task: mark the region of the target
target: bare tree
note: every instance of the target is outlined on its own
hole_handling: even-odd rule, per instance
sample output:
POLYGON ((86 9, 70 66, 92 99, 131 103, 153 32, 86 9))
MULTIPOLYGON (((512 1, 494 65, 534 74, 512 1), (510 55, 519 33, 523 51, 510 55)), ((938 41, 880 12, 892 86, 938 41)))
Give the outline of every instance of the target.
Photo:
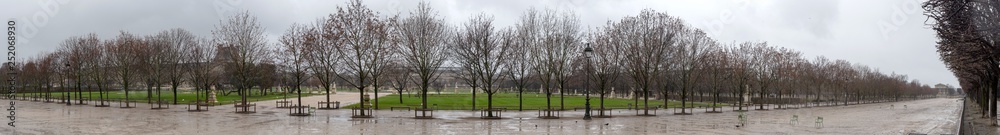
MULTIPOLYGON (((440 75, 441 65, 448 59, 450 54, 447 44, 447 40, 451 34, 451 30, 447 25, 443 19, 437 17, 437 12, 430 7, 428 3, 421 2, 415 10, 410 12, 410 16, 401 20, 396 27, 396 35, 399 39, 399 53, 405 64, 406 65, 399 68, 405 68, 409 71, 399 77, 409 77, 409 73, 416 73, 417 77, 415 81, 420 88, 422 109, 428 110, 427 94, 435 78, 440 75)), ((397 80, 397 84, 405 84, 405 79, 401 80, 397 80)))
POLYGON ((215 58, 216 46, 209 43, 205 38, 196 38, 195 43, 188 47, 189 52, 185 53, 184 52, 188 66, 184 68, 189 71, 187 76, 191 86, 194 86, 196 97, 195 103, 198 108, 195 108, 195 111, 202 111, 200 106, 208 104, 211 86, 218 82, 219 71, 216 70, 215 62, 212 60, 215 58), (201 96, 200 90, 204 90, 204 101, 201 96))
POLYGON ((590 44, 593 48, 593 56, 590 62, 593 71, 586 71, 591 72, 588 77, 591 81, 587 82, 597 87, 595 91, 600 97, 598 117, 610 116, 610 114, 605 114, 605 106, 604 101, 607 95, 611 93, 615 83, 620 83, 618 80, 622 73, 624 64, 623 60, 625 56, 623 52, 625 48, 621 47, 622 38, 619 34, 615 33, 614 27, 610 26, 606 26, 595 31, 590 34, 590 44))
MULTIPOLYGON (((237 90, 241 92, 241 100, 242 104, 247 105, 249 93, 251 86, 254 68, 256 65, 260 64, 269 53, 266 43, 266 38, 264 34, 264 29, 258 22, 256 17, 247 12, 242 12, 229 17, 225 20, 221 20, 219 25, 212 31, 214 43, 221 47, 218 51, 224 51, 223 55, 217 56, 226 58, 226 63, 234 70, 236 82, 230 82, 235 84, 237 90)), ((249 113, 249 106, 245 106, 236 113, 249 113)))
MULTIPOLYGON (((547 110, 552 110, 551 103, 551 98, 553 86, 559 88, 560 97, 564 97, 567 82, 572 71, 571 64, 573 59, 583 51, 577 51, 582 36, 579 30, 579 21, 576 15, 568 12, 564 13, 551 10, 548 10, 539 16, 539 24, 540 28, 539 33, 540 42, 533 50, 532 54, 534 54, 533 60, 535 67, 533 67, 538 75, 546 94, 547 102, 547 110)), ((564 98, 560 99, 560 110, 565 110, 564 98)), ((544 117, 549 118, 555 118, 551 111, 547 111, 544 117)))
POLYGON ((38 76, 42 77, 42 83, 47 87, 44 94, 45 102, 54 102, 49 99, 53 98, 51 96, 53 84, 58 78, 58 72, 57 68, 58 64, 58 57, 57 53, 42 53, 41 57, 39 61, 39 67, 40 73, 38 76))
POLYGON ((642 115, 654 115, 649 112, 652 108, 649 108, 648 100, 651 89, 655 86, 657 86, 658 78, 662 72, 664 63, 670 52, 669 49, 675 41, 676 32, 667 31, 680 23, 679 19, 668 15, 665 13, 656 13, 655 11, 646 9, 642 11, 638 16, 624 18, 619 22, 611 24, 618 28, 615 32, 620 33, 626 38, 621 40, 621 45, 625 50, 624 64, 627 72, 639 92, 637 95, 644 96, 644 106, 642 115))
MULTIPOLYGON (((343 28, 344 47, 339 48, 338 52, 341 56, 341 60, 344 64, 341 69, 344 72, 336 75, 341 79, 350 80, 346 83, 360 90, 360 99, 362 104, 366 103, 364 95, 365 88, 370 86, 374 88, 377 96, 379 77, 383 74, 394 51, 389 40, 389 34, 392 18, 379 18, 376 13, 362 4, 360 0, 355 0, 347 3, 347 8, 338 7, 338 14, 330 18, 337 18, 338 22, 343 28)), ((371 117, 371 115, 362 111, 357 117, 371 117)), ((360 109, 369 109, 363 105, 360 109)), ((375 108, 377 108, 377 99, 375 108)))
POLYGON ((484 80, 481 80, 482 72, 480 72, 482 68, 479 63, 484 63, 484 59, 478 56, 476 46, 484 46, 495 45, 495 39, 491 39, 493 34, 492 19, 483 15, 472 17, 465 25, 463 29, 455 33, 456 35, 453 43, 452 50, 454 59, 458 65, 462 67, 459 72, 463 74, 462 80, 472 87, 472 110, 477 110, 476 105, 476 90, 485 87, 482 87, 484 80), (481 44, 490 44, 488 45, 479 45, 481 44))
MULTIPOLYGON (((678 79, 681 86, 681 93, 680 97, 681 101, 681 112, 677 114, 691 114, 686 112, 688 97, 688 91, 692 90, 695 85, 693 83, 702 75, 699 75, 703 67, 701 63, 705 60, 706 54, 718 44, 715 41, 707 36, 704 32, 699 29, 693 28, 686 26, 682 26, 682 27, 678 34, 678 42, 676 42, 676 52, 673 57, 673 63, 678 69, 679 74, 678 79)), ((666 105, 668 101, 664 97, 664 104, 666 105)))
POLYGON ((729 69, 733 68, 731 60, 732 60, 727 53, 732 53, 728 47, 726 48, 717 48, 713 49, 706 53, 705 61, 704 66, 707 74, 707 78, 700 81, 708 82, 710 85, 712 100, 712 110, 708 113, 722 113, 717 110, 720 99, 721 94, 725 88, 721 86, 728 85, 732 85, 731 83, 733 79, 731 77, 733 73, 727 72, 729 69))
POLYGON ((509 51, 511 56, 507 56, 509 61, 505 64, 508 76, 516 88, 518 93, 518 110, 523 111, 523 93, 525 88, 531 80, 530 75, 533 71, 533 67, 536 67, 535 62, 531 62, 535 54, 531 53, 533 48, 538 44, 538 31, 539 27, 538 16, 538 11, 533 8, 526 10, 526 12, 520 16, 520 20, 515 24, 516 34, 516 43, 512 44, 509 51))
POLYGON ((92 34, 88 37, 87 46, 82 47, 83 55, 88 59, 84 59, 85 63, 84 68, 89 80, 88 83, 96 84, 98 91, 98 103, 94 106, 101 107, 109 107, 108 103, 105 98, 106 93, 105 92, 106 84, 108 76, 106 71, 104 68, 108 61, 108 58, 106 54, 103 50, 105 46, 111 44, 111 42, 101 42, 100 39, 97 39, 96 34, 92 34))
POLYGON ((594 51, 590 63, 593 70, 587 72, 592 72, 590 75, 592 82, 596 87, 596 93, 599 94, 600 101, 599 102, 599 109, 600 110, 598 117, 606 116, 603 110, 605 110, 604 101, 607 95, 611 93, 615 83, 619 83, 618 79, 621 75, 622 67, 624 64, 623 60, 624 56, 622 52, 624 48, 618 46, 617 42, 621 42, 613 32, 610 27, 605 27, 605 28, 597 31, 591 35, 591 43, 588 45, 593 45, 594 51))
POLYGON ((393 64, 391 64, 392 68, 390 68, 387 74, 391 77, 389 82, 398 94, 399 98, 399 104, 405 103, 403 101, 404 92, 410 87, 409 84, 414 81, 412 76, 412 72, 410 68, 401 63, 401 61, 394 60, 393 64))
POLYGON ((168 32, 163 31, 155 35, 146 36, 145 41, 146 44, 143 45, 144 53, 140 55, 143 62, 140 67, 145 72, 147 91, 149 91, 148 95, 155 91, 156 99, 154 100, 150 95, 148 102, 151 104, 156 104, 150 109, 167 109, 163 106, 166 101, 162 99, 162 91, 161 84, 169 78, 171 73, 172 65, 177 55, 175 55, 177 51, 171 45, 168 32))
MULTIPOLYGON (((1000 84, 1000 53, 1000 45, 1000 29, 996 22, 1000 22, 1000 18, 997 14, 1000 7, 1000 2, 994 1, 960 1, 938 0, 930 0, 922 4, 926 15, 935 22, 929 25, 937 32, 938 42, 937 48, 942 60, 958 79, 962 87, 975 104, 981 108, 984 117, 996 118, 998 105, 998 84, 1000 84)), ((997 126, 996 119, 990 122, 997 126)))
POLYGON ((125 106, 121 106, 127 108, 134 107, 130 105, 129 90, 132 81, 137 75, 135 68, 139 62, 137 55, 141 53, 138 49, 140 39, 129 33, 122 30, 115 40, 113 41, 114 43, 106 48, 111 60, 109 61, 108 66, 113 67, 116 80, 120 83, 125 94, 125 106))
POLYGON ((550 49, 546 49, 551 53, 548 66, 552 69, 553 76, 557 86, 559 87, 560 99, 560 110, 565 110, 565 97, 567 84, 573 71, 571 66, 574 59, 581 55, 582 49, 581 44, 582 38, 578 16, 571 12, 565 12, 557 15, 555 12, 549 12, 548 16, 543 16, 543 26, 542 33, 546 36, 542 41, 550 49))
MULTIPOLYGON (((324 20, 317 21, 311 34, 305 34, 306 38, 312 40, 313 43, 309 44, 305 44, 304 48, 309 51, 304 52, 308 67, 312 75, 317 78, 317 79, 326 92, 326 103, 332 102, 330 98, 331 88, 335 86, 337 71, 338 71, 341 55, 338 51, 340 46, 342 48, 344 41, 342 39, 344 32, 343 28, 344 24, 339 22, 339 18, 332 14, 324 20)), ((327 103, 326 106, 320 106, 319 109, 331 109, 336 108, 327 103)))
POLYGON ((162 53, 162 65, 158 65, 166 72, 166 78, 170 83, 173 94, 173 104, 177 104, 178 98, 177 88, 183 81, 183 76, 190 70, 186 70, 184 62, 189 61, 190 58, 188 53, 192 52, 192 47, 198 44, 197 37, 188 31, 180 28, 176 28, 168 30, 159 33, 166 42, 167 44, 166 48, 161 49, 162 53))
MULTIPOLYGON (((756 89, 756 93, 760 100, 764 100, 768 94, 768 90, 773 88, 771 86, 778 78, 776 71, 777 64, 780 60, 778 55, 780 55, 775 49, 769 46, 768 47, 766 42, 760 43, 753 47, 750 53, 751 59, 754 59, 755 63, 751 63, 750 69, 754 75, 752 79, 757 82, 755 85, 756 89)), ((759 102, 755 102, 758 106, 757 110, 768 110, 763 106, 765 105, 763 101, 759 102)))
POLYGON ((730 49, 734 52, 729 54, 729 56, 732 60, 732 66, 731 70, 735 85, 731 85, 736 89, 733 91, 734 97, 738 97, 737 106, 737 111, 747 111, 743 109, 749 103, 746 103, 749 97, 747 97, 750 90, 750 81, 752 81, 753 70, 752 69, 752 65, 759 62, 750 55, 754 52, 753 48, 756 43, 748 42, 742 42, 730 49))
POLYGON ((88 75, 90 68, 85 68, 93 64, 91 62, 93 51, 87 51, 92 49, 95 47, 99 47, 100 43, 100 39, 98 39, 96 34, 92 33, 82 37, 75 37, 68 39, 63 43, 61 48, 66 55, 65 60, 66 65, 72 74, 69 74, 74 82, 76 83, 75 90, 76 88, 77 94, 78 104, 85 104, 82 98, 83 97, 82 93, 83 91, 82 87, 85 80, 83 79, 90 79, 85 75, 88 75))
MULTIPOLYGON (((280 62, 282 63, 282 70, 287 73, 292 86, 292 90, 297 92, 298 105, 302 105, 301 85, 304 83, 308 76, 308 65, 305 57, 310 52, 306 47, 316 43, 318 39, 314 34, 318 34, 314 28, 297 24, 293 24, 280 39, 281 47, 278 53, 282 57, 278 57, 280 62)), ((297 112, 292 114, 293 115, 302 116, 308 113, 301 107, 296 107, 297 112)))
POLYGON ((499 31, 495 31, 492 25, 493 17, 484 14, 480 14, 471 18, 465 25, 464 31, 456 37, 458 41, 453 48, 456 55, 456 60, 464 66, 469 66, 470 70, 465 72, 470 74, 472 78, 480 84, 479 87, 486 93, 488 98, 487 109, 488 115, 484 118, 496 118, 493 108, 492 101, 492 97, 498 90, 498 82, 503 78, 504 66, 506 59, 509 55, 504 53, 509 53, 510 47, 514 40, 512 30, 506 29, 499 31))
POLYGON ((822 97, 821 97, 825 87, 829 87, 827 82, 831 82, 828 75, 821 75, 826 74, 829 70, 829 66, 830 62, 827 58, 822 56, 818 56, 812 61, 811 65, 812 65, 810 74, 810 79, 814 84, 815 92, 815 97, 816 106, 819 106, 822 101, 824 101, 822 97))
MULTIPOLYGON (((21 70, 15 75, 19 84, 23 85, 19 91, 25 99, 29 99, 33 101, 38 101, 37 97, 37 93, 39 93, 39 87, 38 75, 39 71, 38 66, 37 59, 33 58, 27 58, 27 60, 21 59, 25 62, 16 62, 21 66, 21 70)), ((7 94, 14 94, 12 93, 4 93, 7 94)), ((10 75, 14 75, 16 74, 7 74, 10 75)))

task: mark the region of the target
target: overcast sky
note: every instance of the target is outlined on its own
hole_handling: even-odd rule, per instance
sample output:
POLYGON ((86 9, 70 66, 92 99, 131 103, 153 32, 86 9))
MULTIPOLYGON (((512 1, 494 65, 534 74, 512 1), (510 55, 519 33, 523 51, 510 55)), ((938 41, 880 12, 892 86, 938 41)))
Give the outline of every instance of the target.
MULTIPOLYGON (((809 60, 821 55, 833 59, 842 59, 876 68, 885 73, 904 74, 925 84, 943 83, 957 85, 957 81, 951 72, 947 70, 936 52, 934 31, 929 29, 921 6, 922 0, 741 0, 728 1, 724 0, 651 0, 647 1, 615 0, 429 0, 433 8, 452 25, 459 25, 475 14, 484 13, 494 15, 496 27, 510 27, 522 12, 529 8, 571 10, 579 15, 583 26, 589 28, 602 26, 609 20, 617 20, 624 16, 634 15, 647 8, 682 18, 690 25, 702 29, 721 42, 766 41, 772 46, 780 46, 801 51, 809 60)), ((81 1, 59 0, 0 0, 0 18, 17 20, 19 38, 18 55, 23 58, 54 51, 60 42, 68 37, 94 33, 105 39, 116 36, 118 31, 124 30, 137 34, 145 35, 172 28, 183 28, 203 37, 210 37, 210 32, 222 17, 245 10, 257 16, 264 27, 272 43, 293 23, 310 23, 335 11, 336 7, 345 5, 345 0, 302 0, 280 1, 250 0, 101 0, 81 1)), ((384 15, 400 13, 405 14, 416 7, 417 0, 366 0, 364 5, 384 15)))

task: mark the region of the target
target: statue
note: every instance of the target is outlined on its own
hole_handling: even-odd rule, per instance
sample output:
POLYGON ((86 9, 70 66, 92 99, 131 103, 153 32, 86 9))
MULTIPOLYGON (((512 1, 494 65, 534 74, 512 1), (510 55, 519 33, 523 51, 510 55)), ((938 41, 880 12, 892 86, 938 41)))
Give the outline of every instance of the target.
POLYGON ((216 98, 216 94, 215 90, 210 90, 210 92, 208 96, 208 103, 213 104, 217 103, 218 102, 216 98))

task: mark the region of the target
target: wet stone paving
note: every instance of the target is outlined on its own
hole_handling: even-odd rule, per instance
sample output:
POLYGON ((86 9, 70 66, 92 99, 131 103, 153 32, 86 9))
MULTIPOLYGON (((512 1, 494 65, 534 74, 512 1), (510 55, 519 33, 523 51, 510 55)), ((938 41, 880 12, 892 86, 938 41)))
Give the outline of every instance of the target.
MULTIPOLYGON (((752 109, 746 113, 747 125, 738 127, 740 114, 728 107, 722 108, 724 113, 707 113, 701 108, 694 109, 693 115, 674 115, 672 110, 659 110, 657 116, 636 116, 634 110, 613 110, 613 118, 595 118, 591 120, 582 120, 583 111, 563 111, 560 119, 538 119, 537 111, 506 110, 502 119, 480 119, 479 111, 434 111, 435 119, 413 119, 413 111, 397 111, 381 110, 375 111, 374 118, 351 118, 351 109, 318 110, 311 116, 290 116, 287 109, 274 108, 273 101, 261 101, 255 114, 235 114, 231 105, 216 106, 205 112, 188 112, 184 105, 173 106, 169 109, 155 110, 142 107, 148 104, 139 104, 137 108, 124 109, 115 107, 95 107, 91 105, 68 105, 27 101, 18 101, 18 126, 0 128, 0 134, 36 135, 61 134, 235 134, 243 135, 264 134, 912 134, 955 134, 961 104, 957 98, 934 98, 908 101, 840 106, 814 107, 795 109, 758 111, 752 109), (817 117, 824 117, 822 124, 816 123, 817 117)), ((313 96, 310 100, 318 99, 322 96, 313 96)), ((349 93, 341 98, 350 98, 349 93)), ((352 99, 337 99, 347 101, 352 99)))

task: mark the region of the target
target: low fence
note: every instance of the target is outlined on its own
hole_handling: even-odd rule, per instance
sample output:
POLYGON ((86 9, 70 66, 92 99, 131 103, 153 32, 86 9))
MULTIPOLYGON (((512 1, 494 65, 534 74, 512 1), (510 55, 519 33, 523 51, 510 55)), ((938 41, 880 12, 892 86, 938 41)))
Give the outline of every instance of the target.
POLYGON ((962 103, 961 112, 958 121, 958 125, 959 127, 957 133, 961 135, 968 134, 975 134, 974 128, 972 126, 972 121, 970 121, 966 120, 967 116, 968 115, 966 109, 967 111, 969 106, 968 103, 968 98, 962 98, 962 103))

